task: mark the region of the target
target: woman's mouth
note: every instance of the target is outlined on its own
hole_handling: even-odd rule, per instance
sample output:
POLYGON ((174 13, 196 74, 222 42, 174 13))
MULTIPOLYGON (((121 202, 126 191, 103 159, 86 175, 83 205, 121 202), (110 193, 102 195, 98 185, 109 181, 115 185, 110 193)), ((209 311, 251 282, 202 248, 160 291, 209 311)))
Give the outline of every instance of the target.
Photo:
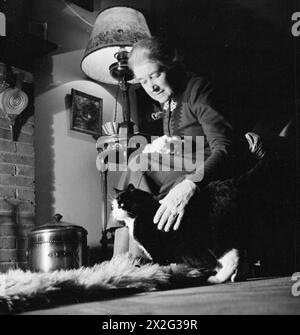
POLYGON ((162 91, 160 92, 155 94, 154 96, 157 97, 161 95, 164 91, 162 91))

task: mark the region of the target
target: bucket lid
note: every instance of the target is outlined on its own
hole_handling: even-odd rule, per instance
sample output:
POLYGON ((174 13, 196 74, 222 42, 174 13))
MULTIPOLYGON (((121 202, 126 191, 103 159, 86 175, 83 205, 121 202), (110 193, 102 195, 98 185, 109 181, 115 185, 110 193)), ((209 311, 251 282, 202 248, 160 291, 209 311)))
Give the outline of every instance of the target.
POLYGON ((37 233, 49 231, 49 232, 53 231, 62 230, 81 230, 82 232, 87 234, 87 230, 80 226, 71 224, 66 222, 61 221, 61 219, 64 217, 60 214, 58 213, 53 216, 53 222, 51 223, 47 223, 43 225, 41 225, 33 229, 32 229, 30 233, 37 233))

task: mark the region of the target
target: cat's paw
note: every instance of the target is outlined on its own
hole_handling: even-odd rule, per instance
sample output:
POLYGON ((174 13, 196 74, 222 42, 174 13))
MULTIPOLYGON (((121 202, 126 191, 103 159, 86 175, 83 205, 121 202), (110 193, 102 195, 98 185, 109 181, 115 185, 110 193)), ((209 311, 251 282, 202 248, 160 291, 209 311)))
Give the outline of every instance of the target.
POLYGON ((224 254, 218 261, 220 264, 220 268, 217 269, 217 274, 208 278, 208 283, 213 284, 218 284, 223 283, 229 280, 234 281, 235 278, 237 274, 240 259, 238 250, 236 249, 231 249, 231 250, 224 254))
POLYGON ((239 264, 235 272, 234 272, 230 278, 230 281, 233 282, 238 282, 246 280, 249 276, 250 270, 250 266, 248 260, 249 259, 244 258, 239 260, 239 264))

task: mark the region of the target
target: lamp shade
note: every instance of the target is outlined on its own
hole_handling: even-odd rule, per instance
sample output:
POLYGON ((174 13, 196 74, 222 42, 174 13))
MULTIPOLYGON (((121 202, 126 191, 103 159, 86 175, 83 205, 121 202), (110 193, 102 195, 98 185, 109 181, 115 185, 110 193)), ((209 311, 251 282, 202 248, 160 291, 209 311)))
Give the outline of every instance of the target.
POLYGON ((89 77, 100 82, 112 84, 118 84, 118 82, 111 74, 109 69, 112 63, 116 62, 115 54, 119 52, 120 48, 129 52, 135 42, 146 37, 151 36, 150 32, 143 14, 135 9, 128 7, 119 6, 106 9, 97 16, 93 30, 82 60, 81 63, 81 70, 89 77))

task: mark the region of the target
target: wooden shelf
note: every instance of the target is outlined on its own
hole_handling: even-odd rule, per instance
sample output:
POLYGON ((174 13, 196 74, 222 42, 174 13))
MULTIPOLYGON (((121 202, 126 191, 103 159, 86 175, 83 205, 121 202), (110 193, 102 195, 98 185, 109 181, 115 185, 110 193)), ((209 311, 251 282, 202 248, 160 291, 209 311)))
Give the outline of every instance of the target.
POLYGON ((0 61, 19 68, 26 70, 31 71, 35 59, 42 57, 47 54, 57 49, 57 45, 56 44, 42 39, 30 34, 21 36, 15 37, 4 36, 6 37, 0 37, 0 48, 1 52, 0 57, 0 61))

